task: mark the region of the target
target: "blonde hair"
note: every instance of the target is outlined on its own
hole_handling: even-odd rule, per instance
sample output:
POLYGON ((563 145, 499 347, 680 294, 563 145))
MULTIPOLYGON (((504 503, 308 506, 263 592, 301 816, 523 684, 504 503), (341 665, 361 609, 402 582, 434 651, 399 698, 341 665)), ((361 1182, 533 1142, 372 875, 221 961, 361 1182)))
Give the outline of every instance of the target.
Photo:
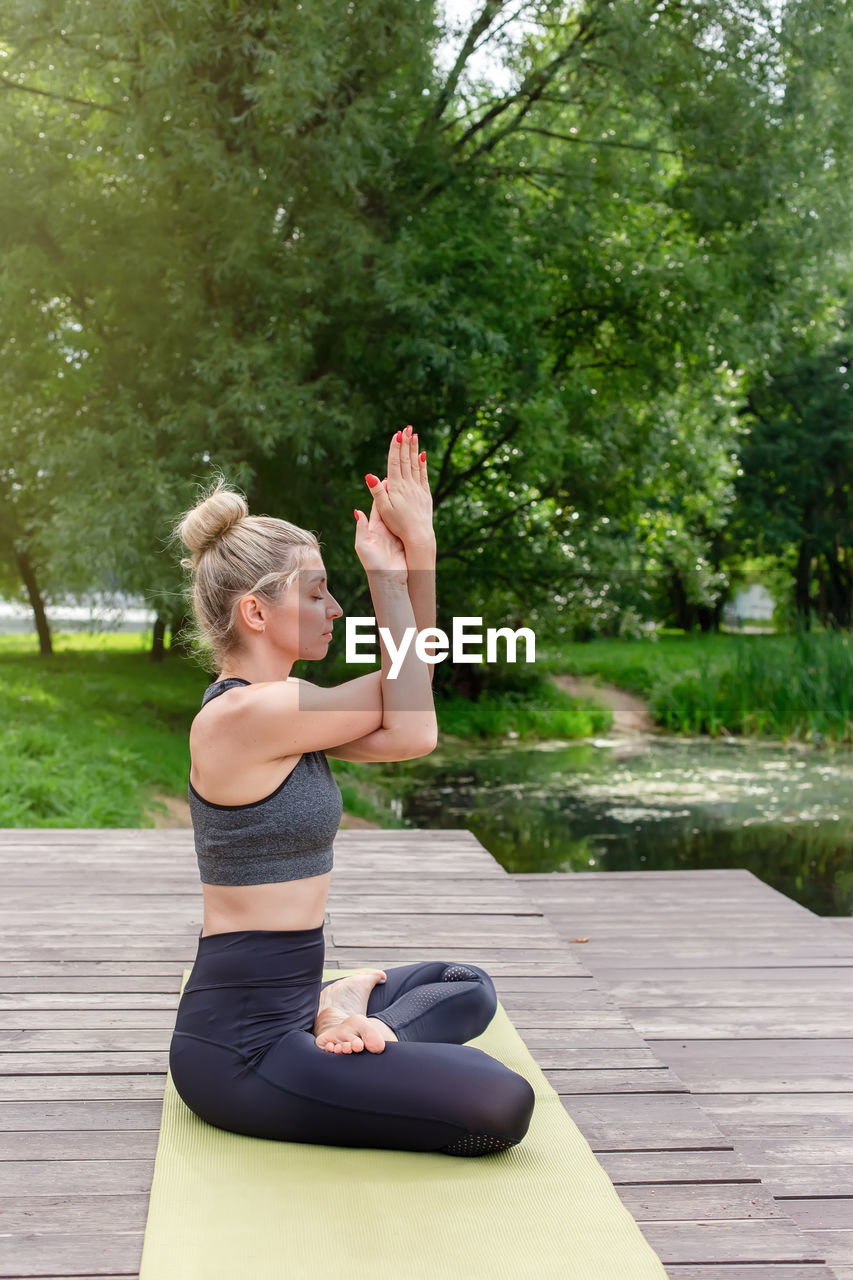
POLYGON ((280 518, 249 515, 245 497, 220 477, 195 506, 184 513, 173 528, 173 537, 179 539, 193 555, 180 561, 182 567, 193 572, 187 595, 196 624, 190 631, 190 641, 206 667, 215 672, 222 669, 230 656, 241 647, 236 625, 239 599, 252 593, 272 604, 277 604, 301 568, 307 551, 320 549, 315 534, 280 518))

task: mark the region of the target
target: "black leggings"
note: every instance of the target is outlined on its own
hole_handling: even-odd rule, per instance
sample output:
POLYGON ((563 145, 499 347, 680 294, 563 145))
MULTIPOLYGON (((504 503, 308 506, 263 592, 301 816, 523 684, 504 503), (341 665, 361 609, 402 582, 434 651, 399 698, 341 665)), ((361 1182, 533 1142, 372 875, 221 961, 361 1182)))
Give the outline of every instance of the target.
POLYGON ((398 1036, 382 1052, 330 1053, 316 1046, 312 1029, 323 986, 324 939, 322 927, 297 931, 247 930, 199 936, 196 958, 180 1000, 169 1053, 170 1074, 179 1096, 196 1115, 219 1128, 246 1135, 296 1142, 478 1155, 510 1147, 524 1138, 535 1098, 530 1083, 491 1056, 463 1043, 484 1031, 498 1003, 491 978, 477 966, 428 962, 387 969, 387 980, 371 990, 366 1013, 385 1022, 398 1036))

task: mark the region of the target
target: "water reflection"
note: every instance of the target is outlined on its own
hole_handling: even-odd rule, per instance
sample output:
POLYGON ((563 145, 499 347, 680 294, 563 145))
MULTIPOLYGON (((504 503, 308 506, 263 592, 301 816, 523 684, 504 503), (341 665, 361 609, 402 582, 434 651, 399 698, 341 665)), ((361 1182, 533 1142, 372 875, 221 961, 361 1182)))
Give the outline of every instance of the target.
POLYGON ((467 827, 509 871, 680 869, 742 867, 820 915, 851 915, 853 907, 853 752, 747 741, 637 735, 623 739, 607 737, 567 745, 563 742, 485 746, 473 755, 467 744, 449 743, 427 758, 390 765, 386 774, 397 796, 402 792, 402 814, 409 825, 433 828, 467 827))

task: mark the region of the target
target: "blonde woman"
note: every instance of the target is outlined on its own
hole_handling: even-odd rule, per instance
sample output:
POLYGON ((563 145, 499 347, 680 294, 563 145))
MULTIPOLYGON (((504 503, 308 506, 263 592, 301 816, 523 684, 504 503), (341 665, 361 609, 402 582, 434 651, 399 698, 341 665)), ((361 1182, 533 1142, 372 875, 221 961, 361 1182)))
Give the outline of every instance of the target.
MULTIPOLYGON (((360 973, 331 983, 322 981, 325 910, 343 802, 325 757, 364 761, 395 761, 429 754, 438 739, 429 666, 409 647, 394 680, 387 648, 381 645, 381 669, 327 689, 289 675, 295 661, 322 659, 342 610, 331 593, 316 536, 282 519, 248 515, 245 500, 220 481, 201 503, 185 515, 174 530, 192 554, 192 607, 219 674, 206 691, 190 732, 189 796, 203 895, 203 924, 193 967, 180 1001, 168 1059, 173 1083, 187 1106, 210 1124, 238 1133, 287 1141, 479 1155, 508 1148, 524 1138, 533 1109, 533 1092, 527 1081, 467 1042, 487 1027, 497 1005, 494 984, 477 965, 428 962, 360 973)), ((356 509, 355 550, 367 574, 377 627, 387 627, 397 649, 406 629, 434 626, 435 543, 425 454, 418 455, 417 436, 408 428, 390 441, 387 478, 367 477, 373 499, 369 518, 356 509)))

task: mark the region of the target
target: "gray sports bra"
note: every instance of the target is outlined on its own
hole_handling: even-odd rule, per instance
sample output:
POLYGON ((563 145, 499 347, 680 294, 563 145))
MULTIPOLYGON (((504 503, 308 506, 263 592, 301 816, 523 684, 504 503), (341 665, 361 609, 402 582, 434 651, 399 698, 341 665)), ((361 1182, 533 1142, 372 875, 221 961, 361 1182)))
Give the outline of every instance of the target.
MULTIPOLYGON (((282 882, 318 875, 330 871, 333 865, 333 840, 339 826, 343 809, 342 796, 322 750, 303 753, 294 768, 267 797, 241 805, 220 805, 204 799, 188 781, 188 794, 201 882, 220 885, 248 885, 282 882)), ((236 685, 252 683, 233 676, 209 685, 203 696, 202 705, 236 685)))

